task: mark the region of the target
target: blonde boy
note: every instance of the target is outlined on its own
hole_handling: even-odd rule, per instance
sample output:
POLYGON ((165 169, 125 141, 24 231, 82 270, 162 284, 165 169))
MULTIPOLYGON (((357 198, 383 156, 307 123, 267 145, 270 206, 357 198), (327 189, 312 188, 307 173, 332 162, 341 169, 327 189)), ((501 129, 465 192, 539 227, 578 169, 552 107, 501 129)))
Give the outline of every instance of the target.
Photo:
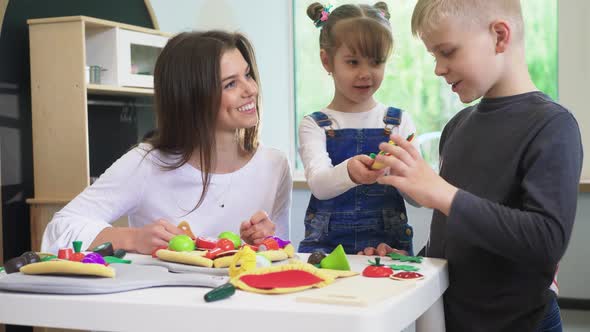
MULTIPOLYGON (((523 20, 519 0, 418 0, 412 19, 412 29, 436 59, 435 74, 443 78, 466 104, 483 97, 480 102, 459 112, 444 128, 440 144, 440 176, 433 172, 413 146, 397 135, 391 138, 399 145, 381 144, 380 148, 393 156, 379 156, 379 160, 391 167, 391 174, 378 179, 380 183, 393 185, 424 206, 434 209, 430 239, 426 249, 426 256, 446 258, 449 264, 450 285, 444 296, 447 331, 537 331, 544 327, 548 331, 561 331, 561 322, 554 293, 549 290, 558 262, 566 250, 574 221, 582 159, 582 149, 578 125, 571 113, 535 88, 528 72, 525 57, 523 20)), ((381 253, 384 248, 365 250, 366 254, 381 253)))

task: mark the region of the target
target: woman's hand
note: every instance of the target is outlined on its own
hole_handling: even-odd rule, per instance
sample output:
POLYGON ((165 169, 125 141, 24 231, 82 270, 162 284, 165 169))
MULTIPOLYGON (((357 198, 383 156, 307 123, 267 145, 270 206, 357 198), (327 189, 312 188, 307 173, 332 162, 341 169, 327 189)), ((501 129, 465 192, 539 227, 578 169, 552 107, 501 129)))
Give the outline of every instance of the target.
POLYGON ((163 219, 159 219, 152 223, 139 228, 134 229, 133 249, 137 252, 143 254, 151 254, 154 249, 160 247, 169 245, 167 244, 174 236, 184 234, 184 233, 180 228, 163 219))
POLYGON ((399 250, 391 247, 387 244, 385 243, 380 243, 376 248, 372 247, 368 247, 363 250, 358 252, 357 255, 361 255, 374 256, 372 255, 384 256, 388 254, 393 252, 401 254, 407 256, 408 252, 404 250, 399 250))
POLYGON ((378 178, 384 174, 384 170, 372 170, 371 165, 375 162, 372 158, 366 155, 358 155, 349 159, 347 163, 347 167, 348 173, 352 181, 358 184, 372 184, 376 182, 378 178))
POLYGON ((260 244, 266 237, 274 235, 276 226, 270 219, 265 211, 260 210, 253 215, 250 219, 241 223, 240 230, 240 236, 246 243, 256 245, 260 244))

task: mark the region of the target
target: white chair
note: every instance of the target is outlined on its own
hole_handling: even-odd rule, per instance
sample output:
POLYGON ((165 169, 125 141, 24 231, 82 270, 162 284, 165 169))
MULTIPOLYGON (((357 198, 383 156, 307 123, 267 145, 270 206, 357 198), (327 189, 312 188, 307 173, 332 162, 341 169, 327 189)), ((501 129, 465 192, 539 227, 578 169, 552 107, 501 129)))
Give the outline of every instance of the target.
POLYGON ((425 161, 438 173, 439 169, 439 143, 442 132, 438 131, 434 132, 430 132, 422 134, 417 136, 418 143, 420 148, 420 152, 425 161))

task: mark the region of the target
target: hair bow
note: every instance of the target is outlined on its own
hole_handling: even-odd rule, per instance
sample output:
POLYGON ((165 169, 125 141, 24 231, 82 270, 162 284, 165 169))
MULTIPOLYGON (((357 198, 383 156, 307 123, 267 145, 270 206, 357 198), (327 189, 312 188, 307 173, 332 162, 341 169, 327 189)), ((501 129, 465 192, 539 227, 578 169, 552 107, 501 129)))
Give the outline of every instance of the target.
POLYGON ((321 13, 321 17, 317 20, 314 23, 317 28, 319 28, 323 27, 326 23, 330 14, 330 11, 332 7, 332 5, 327 5, 329 6, 324 7, 321 13))

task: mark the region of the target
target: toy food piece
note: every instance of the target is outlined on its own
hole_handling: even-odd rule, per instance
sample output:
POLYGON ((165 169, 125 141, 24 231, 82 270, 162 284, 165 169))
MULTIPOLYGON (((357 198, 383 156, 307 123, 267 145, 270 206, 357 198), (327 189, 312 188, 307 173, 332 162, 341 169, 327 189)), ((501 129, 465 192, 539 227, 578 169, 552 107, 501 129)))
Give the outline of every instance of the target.
POLYGON ((393 253, 386 254, 393 260, 398 260, 401 262, 410 262, 421 263, 423 258, 424 257, 418 256, 408 256, 397 253, 395 252, 391 252, 393 253))
POLYGON ((23 257, 19 256, 11 259, 5 262, 4 267, 5 272, 8 274, 19 272, 21 268, 27 265, 26 259, 23 257))
POLYGON ((51 261, 41 262, 26 265, 20 268, 20 272, 25 274, 34 275, 56 274, 61 275, 65 274, 70 275, 96 276, 101 277, 115 277, 115 271, 113 268, 100 264, 87 264, 80 262, 61 260, 55 260, 51 261))
MULTIPOLYGON (((386 164, 376 161, 375 160, 371 166, 371 169, 375 170, 379 170, 384 168, 386 164)), ((414 139, 415 135, 413 132, 412 134, 408 135, 406 139, 409 143, 410 142, 414 139)), ((388 153, 386 153, 382 151, 381 150, 378 154, 379 155, 391 155, 388 153)), ((377 154, 371 153, 370 156, 372 159, 376 159, 377 154)), ((396 146, 397 145, 394 141, 390 140, 388 144, 396 146)))
POLYGON ((279 248, 283 248, 290 244, 292 242, 288 240, 284 240, 278 237, 274 236, 269 236, 266 238, 271 238, 277 242, 279 246, 279 248))
POLYGON ((32 251, 28 251, 24 253, 19 257, 23 257, 27 265, 28 264, 39 262, 41 261, 41 259, 38 254, 32 251))
POLYGON ((187 235, 193 240, 197 238, 193 233, 188 222, 186 221, 181 221, 178 225, 177 227, 179 228, 187 235))
POLYGON ((393 264, 388 266, 394 270, 406 271, 410 272, 419 271, 420 269, 419 267, 408 265, 397 265, 393 264))
POLYGON ((211 302, 216 301, 227 298, 231 296, 235 293, 236 288, 233 284, 229 283, 227 283, 213 289, 205 294, 203 299, 207 302, 211 302))
POLYGON ((79 253, 81 252, 82 242, 83 241, 73 241, 72 243, 74 250, 75 253, 79 253))
POLYGON ((280 249, 279 243, 273 238, 269 238, 271 237, 264 239, 261 245, 261 248, 263 245, 266 249, 267 250, 276 250, 280 249))
POLYGON ((171 262, 206 267, 213 267, 213 260, 208 258, 204 257, 205 251, 179 252, 166 249, 161 249, 156 252, 156 256, 160 259, 171 262))
POLYGON ((285 260, 289 258, 289 254, 284 250, 268 250, 266 251, 259 251, 258 254, 266 258, 272 262, 285 260))
POLYGON ((182 252, 189 252, 194 250, 195 248, 195 244, 193 240, 188 235, 184 234, 180 235, 178 235, 173 237, 169 242, 168 249, 173 251, 182 252))
POLYGON ((354 271, 335 270, 329 269, 321 269, 322 272, 334 278, 334 279, 341 278, 351 277, 359 275, 361 273, 354 271))
POLYGON ((217 239, 210 238, 204 237, 197 237, 195 243, 196 241, 196 247, 200 249, 213 249, 215 248, 217 243, 217 239))
POLYGON ((241 245, 242 240, 241 242, 240 236, 233 232, 229 231, 224 231, 226 232, 223 232, 218 235, 218 239, 228 239, 232 241, 234 245, 234 248, 239 248, 241 245))
POLYGON ((104 257, 104 259, 107 264, 112 264, 116 263, 121 264, 131 264, 132 262, 131 260, 127 260, 114 256, 108 256, 104 257))
POLYGON ((238 275, 229 281, 236 287, 246 291, 265 294, 275 294, 290 293, 299 291, 314 287, 323 287, 333 282, 334 278, 311 265, 298 263, 294 264, 290 264, 274 266, 266 268, 258 268, 238 275))
POLYGON ((80 252, 76 252, 72 254, 69 260, 71 261, 80 262, 85 258, 85 254, 80 252))
POLYGON ((158 247, 157 247, 152 251, 151 256, 154 258, 158 258, 157 254, 156 254, 158 250, 166 249, 167 251, 168 247, 169 246, 160 246, 158 247))
POLYGON ((272 265, 272 261, 267 258, 266 257, 259 254, 256 254, 256 267, 269 267, 272 265))
POLYGON ((218 268, 226 268, 230 266, 231 262, 235 255, 235 254, 240 251, 234 250, 230 250, 232 251, 227 251, 213 259, 213 267, 218 268))
POLYGON ((293 245, 289 243, 284 247, 281 249, 289 256, 287 257, 291 258, 295 256, 295 249, 293 245))
POLYGON ((237 276, 240 274, 256 268, 256 253, 249 247, 246 246, 241 249, 234 255, 231 258, 229 266, 229 276, 232 278, 237 276))
POLYGON ((366 267, 365 268, 362 273, 363 276, 368 277, 375 278, 379 278, 388 277, 393 274, 393 270, 391 268, 380 263, 380 257, 376 257, 375 262, 369 261, 370 265, 366 267))
POLYGON ((121 258, 121 259, 125 257, 126 253, 127 252, 123 249, 116 249, 113 254, 112 256, 119 258, 121 258))
POLYGON ((98 254, 103 257, 108 256, 113 256, 114 254, 114 250, 111 242, 106 242, 99 245, 92 249, 90 250, 93 252, 98 254))
POLYGON ((314 251, 308 258, 307 263, 314 265, 319 266, 320 262, 326 257, 326 254, 322 251, 314 251))
POLYGON ((100 264, 105 265, 106 263, 104 259, 100 254, 93 252, 86 254, 84 258, 83 258, 81 262, 83 263, 92 264, 100 264))
POLYGON ((341 270, 348 271, 350 270, 350 266, 348 261, 344 249, 340 243, 330 254, 321 260, 320 265, 321 268, 337 270, 341 270))
POLYGON ((60 248, 58 252, 58 256, 56 256, 60 259, 69 260, 73 254, 74 253, 72 249, 73 248, 60 248))
POLYGON ((230 240, 225 238, 224 238, 217 240, 216 246, 215 248, 208 250, 204 257, 206 257, 210 259, 214 259, 219 256, 230 251, 233 251, 235 248, 233 241, 230 240))
POLYGON ((408 280, 419 280, 424 278, 425 277, 421 274, 416 272, 407 272, 403 271, 405 272, 399 272, 391 275, 390 278, 392 279, 405 281, 408 280))

